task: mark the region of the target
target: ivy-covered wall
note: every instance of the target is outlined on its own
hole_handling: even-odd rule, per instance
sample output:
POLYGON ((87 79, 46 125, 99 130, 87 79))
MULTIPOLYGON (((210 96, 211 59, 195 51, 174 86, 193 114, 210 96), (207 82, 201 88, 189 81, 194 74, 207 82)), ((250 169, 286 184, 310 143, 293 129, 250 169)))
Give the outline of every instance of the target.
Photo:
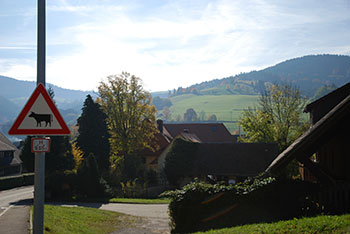
POLYGON ((169 206, 172 230, 173 233, 185 233, 227 227, 251 223, 264 222, 269 222, 278 220, 310 215, 319 212, 317 205, 310 199, 310 195, 319 189, 315 184, 295 180, 285 181, 277 181, 272 178, 266 178, 264 179, 256 179, 235 185, 209 184, 202 182, 196 181, 185 186, 181 189, 164 193, 163 196, 169 196, 173 199, 169 206))

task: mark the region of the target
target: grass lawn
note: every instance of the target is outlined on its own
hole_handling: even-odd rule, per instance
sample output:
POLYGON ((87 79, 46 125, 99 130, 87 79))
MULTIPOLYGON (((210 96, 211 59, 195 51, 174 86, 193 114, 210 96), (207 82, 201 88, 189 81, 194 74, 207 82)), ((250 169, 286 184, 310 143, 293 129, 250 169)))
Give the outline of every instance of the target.
POLYGON ((261 233, 270 234, 283 234, 281 233, 295 234, 318 233, 316 234, 325 233, 339 234, 342 233, 350 233, 350 216, 348 213, 347 215, 335 216, 320 216, 309 218, 296 219, 285 221, 281 221, 273 223, 267 223, 247 225, 230 228, 221 229, 204 232, 197 232, 196 234, 249 234, 263 234, 261 233))
MULTIPOLYGON (((218 122, 223 121, 236 121, 238 120, 243 109, 256 106, 259 96, 255 95, 201 95, 197 96, 192 94, 183 95, 172 97, 171 101, 174 105, 170 107, 172 119, 176 119, 176 116, 180 115, 182 117, 188 108, 193 108, 199 117, 201 112, 205 112, 205 118, 208 118, 209 115, 216 114, 218 122)), ((232 132, 234 130, 238 128, 236 123, 225 123, 226 127, 232 132)))
POLYGON ((170 199, 147 199, 129 198, 113 198, 108 201, 111 203, 121 203, 138 204, 168 204, 170 203, 170 199))
POLYGON ((115 212, 100 210, 95 208, 71 207, 63 207, 59 206, 45 205, 44 222, 44 233, 49 234, 76 234, 80 233, 89 234, 99 234, 110 233, 124 227, 130 227, 134 223, 136 218, 126 215, 115 212))

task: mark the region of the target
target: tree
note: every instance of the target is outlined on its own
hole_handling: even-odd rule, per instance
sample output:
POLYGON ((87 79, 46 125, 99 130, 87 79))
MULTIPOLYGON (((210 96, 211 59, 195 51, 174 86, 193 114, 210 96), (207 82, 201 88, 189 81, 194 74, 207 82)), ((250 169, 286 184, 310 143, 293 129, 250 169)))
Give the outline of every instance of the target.
POLYGON ((77 171, 77 175, 79 183, 77 184, 78 190, 78 195, 84 198, 93 198, 100 197, 98 198, 104 197, 105 193, 105 189, 103 181, 102 183, 101 173, 99 172, 97 160, 93 153, 90 153, 90 154, 86 156, 81 165, 78 169, 77 171))
POLYGON ((158 111, 160 111, 166 107, 168 107, 172 106, 172 103, 170 99, 168 98, 161 98, 158 96, 157 96, 152 99, 153 106, 154 105, 158 111))
POLYGON ((206 112, 202 110, 199 114, 199 117, 200 121, 205 121, 206 119, 206 112))
POLYGON ((211 114, 210 116, 209 114, 208 121, 215 122, 217 121, 217 118, 215 114, 211 114))
POLYGON ((82 109, 82 113, 77 121, 79 128, 78 130, 79 134, 76 141, 78 146, 83 152, 86 158, 90 154, 94 155, 98 164, 98 168, 102 172, 100 173, 108 171, 109 167, 109 159, 110 153, 109 136, 108 128, 106 123, 107 115, 103 111, 99 103, 95 102, 90 95, 87 95, 82 109))
POLYGON ((188 108, 184 114, 184 121, 187 122, 192 122, 197 120, 197 114, 193 108, 189 108, 189 110, 188 108))
POLYGON ((246 142, 277 142, 278 146, 281 151, 285 149, 294 141, 308 128, 308 124, 302 116, 306 101, 301 95, 300 91, 296 88, 288 84, 280 85, 274 84, 273 86, 260 96, 258 107, 255 109, 250 108, 244 111, 239 121, 239 123, 245 133, 245 137, 241 139, 246 142))
POLYGON ((184 140, 180 138, 176 138, 173 143, 170 149, 165 158, 164 173, 169 183, 176 186, 179 185, 180 180, 185 177, 188 176, 193 168, 194 160, 195 153, 198 147, 198 143, 189 142, 184 140))
MULTIPOLYGON (((112 154, 112 159, 114 163, 113 167, 118 167, 120 162, 125 162, 123 169, 125 173, 122 174, 138 175, 142 165, 133 165, 128 168, 130 160, 135 159, 137 153, 147 148, 153 150, 155 146, 153 143, 156 131, 155 118, 156 109, 151 103, 151 97, 149 93, 143 89, 140 78, 125 72, 120 75, 107 76, 107 82, 101 82, 98 88, 100 96, 99 100, 104 111, 107 115, 107 123, 111 135, 110 139, 112 154)), ((135 164, 141 161, 136 160, 135 164)), ((130 180, 135 178, 126 178, 130 180)))
POLYGON ((164 107, 162 113, 163 118, 167 121, 171 121, 171 112, 169 108, 168 107, 164 107))

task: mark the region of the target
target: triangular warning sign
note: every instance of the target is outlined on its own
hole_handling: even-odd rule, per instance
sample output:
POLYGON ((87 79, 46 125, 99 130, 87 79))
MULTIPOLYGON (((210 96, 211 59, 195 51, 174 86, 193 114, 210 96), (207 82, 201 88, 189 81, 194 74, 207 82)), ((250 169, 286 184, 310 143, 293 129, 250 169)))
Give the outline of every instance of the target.
POLYGON ((54 135, 69 135, 70 131, 51 98, 47 92, 43 84, 39 84, 36 88, 21 112, 14 123, 9 131, 9 135, 47 135, 45 136, 54 135))

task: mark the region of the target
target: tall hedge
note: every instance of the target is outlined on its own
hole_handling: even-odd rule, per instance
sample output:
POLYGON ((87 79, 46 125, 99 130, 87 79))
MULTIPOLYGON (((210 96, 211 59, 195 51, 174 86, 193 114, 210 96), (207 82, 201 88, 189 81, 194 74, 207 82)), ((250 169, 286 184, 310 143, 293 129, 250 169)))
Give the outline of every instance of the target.
POLYGON ((32 173, 27 173, 29 174, 25 174, 14 176, 0 177, 0 190, 3 190, 10 189, 23 186, 32 185, 34 184, 34 174, 32 173))
POLYGON ((261 222, 267 222, 307 215, 311 213, 317 212, 317 206, 309 201, 309 196, 313 190, 317 190, 317 188, 311 184, 299 181, 277 181, 271 178, 258 179, 233 186, 232 184, 228 186, 220 184, 213 185, 202 182, 196 181, 183 187, 182 189, 165 193, 162 195, 171 197, 172 201, 169 206, 171 220, 172 232, 177 233, 185 233, 227 227, 238 225, 261 222))

